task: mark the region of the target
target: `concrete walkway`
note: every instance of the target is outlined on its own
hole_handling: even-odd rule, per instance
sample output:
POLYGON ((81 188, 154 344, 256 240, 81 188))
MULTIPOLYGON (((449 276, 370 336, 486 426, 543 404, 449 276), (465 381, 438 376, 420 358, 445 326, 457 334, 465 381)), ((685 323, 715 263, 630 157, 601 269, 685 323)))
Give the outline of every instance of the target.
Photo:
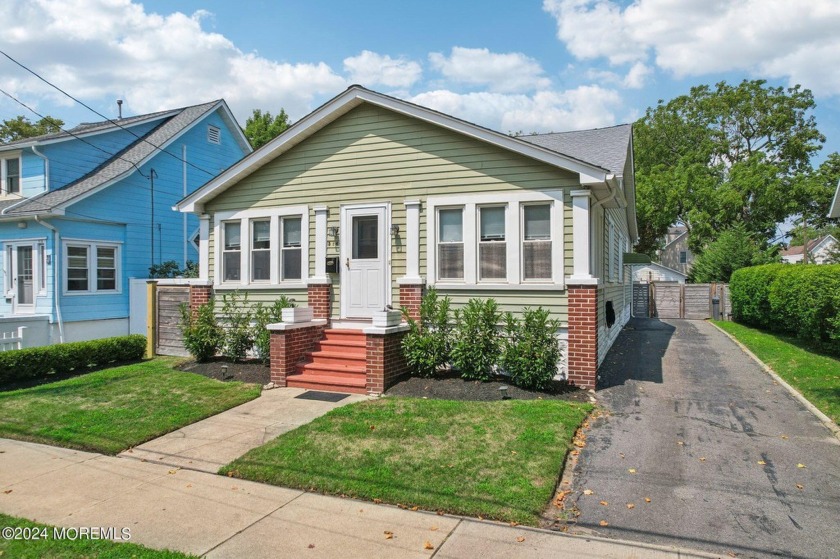
POLYGON ((708 557, 715 556, 637 543, 567 536, 557 533, 408 510, 349 499, 336 498, 227 478, 199 471, 174 468, 161 464, 100 455, 0 438, 0 512, 65 527, 102 527, 129 528, 132 542, 155 548, 167 548, 214 558, 323 557, 367 557, 390 558, 432 557, 449 558, 650 558, 654 559, 708 557))
MULTIPOLYGON (((260 446, 281 434, 307 423, 337 407, 364 400, 367 396, 349 395, 336 402, 300 398, 319 393, 295 388, 285 388, 265 391, 256 399, 206 419, 184 427, 121 453, 122 457, 213 473, 251 449, 260 446)), ((345 396, 333 394, 337 397, 345 396)))
POLYGON ((735 557, 779 557, 840 558, 840 442, 825 425, 720 331, 707 322, 682 320, 634 320, 621 334, 600 371, 602 388, 597 397, 608 413, 593 423, 575 471, 574 492, 566 502, 576 503, 581 513, 577 530, 581 533, 636 540, 663 545, 682 545, 735 557))

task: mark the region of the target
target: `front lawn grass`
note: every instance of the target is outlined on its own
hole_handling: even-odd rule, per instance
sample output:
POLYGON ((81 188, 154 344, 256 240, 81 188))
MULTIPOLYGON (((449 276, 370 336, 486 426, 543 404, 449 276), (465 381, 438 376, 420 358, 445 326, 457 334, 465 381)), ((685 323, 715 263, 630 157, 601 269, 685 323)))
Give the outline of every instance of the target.
POLYGON ((102 370, 66 380, 24 389, 0 393, 0 436, 110 454, 114 454, 171 431, 253 399, 260 394, 260 386, 237 383, 225 383, 172 369, 173 359, 159 358, 139 363, 102 370))
POLYGON ((360 498, 422 509, 536 525, 541 512, 552 496, 575 430, 591 409, 591 405, 549 400, 473 402, 403 398, 385 398, 341 407, 244 455, 221 470, 223 474, 283 486, 360 498))
POLYGON ((840 360, 811 351, 795 338, 769 333, 732 322, 716 321, 714 323, 737 339, 748 348, 760 359, 800 392, 812 403, 836 423, 840 424, 840 360))
POLYGON ((10 516, 0 513, 0 528, 8 527, 29 530, 37 529, 38 536, 47 535, 46 539, 10 539, 0 536, 0 556, 19 559, 64 559, 88 557, 102 559, 188 559, 196 556, 166 550, 161 551, 130 543, 117 543, 109 540, 75 539, 54 539, 53 527, 10 516))

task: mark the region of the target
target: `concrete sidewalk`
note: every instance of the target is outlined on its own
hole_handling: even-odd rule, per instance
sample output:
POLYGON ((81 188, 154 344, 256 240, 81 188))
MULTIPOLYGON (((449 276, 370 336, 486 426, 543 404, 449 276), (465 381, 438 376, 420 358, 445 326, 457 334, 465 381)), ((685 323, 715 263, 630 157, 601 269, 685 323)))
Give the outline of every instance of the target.
POLYGON ((199 471, 174 468, 167 465, 101 455, 0 438, 0 512, 64 527, 129 527, 132 542, 155 548, 167 548, 214 558, 229 557, 399 557, 564 558, 636 558, 717 557, 653 545, 569 536, 552 532, 406 510, 349 499, 336 498, 228 478, 199 471))
POLYGON ((337 407, 368 399, 361 395, 348 395, 337 402, 297 398, 305 394, 309 396, 319 393, 296 388, 283 388, 264 392, 256 399, 201 421, 189 425, 121 453, 121 457, 134 458, 144 461, 215 473, 223 466, 251 450, 288 431, 307 423, 337 407))

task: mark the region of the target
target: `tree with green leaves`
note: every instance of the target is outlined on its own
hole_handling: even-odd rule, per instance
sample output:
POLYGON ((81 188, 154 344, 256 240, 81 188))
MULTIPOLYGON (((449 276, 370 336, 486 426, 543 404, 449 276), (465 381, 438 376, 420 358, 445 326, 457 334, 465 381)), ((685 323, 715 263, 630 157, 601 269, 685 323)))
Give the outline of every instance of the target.
POLYGON ((651 254, 658 248, 668 227, 679 221, 689 229, 689 245, 697 254, 721 232, 738 223, 756 239, 766 240, 772 238, 778 223, 797 213, 796 202, 806 197, 798 193, 810 171, 810 160, 825 140, 810 112, 815 107, 812 92, 799 86, 788 88, 767 86, 764 80, 745 80, 735 87, 722 81, 713 88, 706 85, 691 88, 690 93, 648 109, 644 117, 635 124, 634 137, 638 210, 641 237, 638 250, 651 254))
POLYGON ((12 119, 4 120, 0 126, 0 143, 8 143, 32 137, 53 133, 60 132, 65 123, 62 120, 47 116, 33 123, 24 116, 20 115, 12 119))
POLYGON ((689 274, 689 281, 698 283, 719 282, 728 282, 733 272, 738 269, 745 267, 770 263, 779 261, 776 246, 765 249, 763 239, 758 240, 748 231, 743 223, 738 223, 720 234, 716 240, 708 244, 703 252, 697 256, 689 274))
POLYGON ((260 109, 254 109, 252 116, 247 118, 244 133, 254 149, 257 149, 270 141, 287 129, 290 125, 289 118, 286 112, 281 108, 280 113, 273 117, 267 110, 264 114, 260 109))

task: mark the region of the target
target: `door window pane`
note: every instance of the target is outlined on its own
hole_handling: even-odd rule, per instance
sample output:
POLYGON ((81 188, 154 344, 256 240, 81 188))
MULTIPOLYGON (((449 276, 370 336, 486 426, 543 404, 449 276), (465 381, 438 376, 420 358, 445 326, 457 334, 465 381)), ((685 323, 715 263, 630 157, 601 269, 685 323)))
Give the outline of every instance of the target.
POLYGON ((374 259, 378 258, 378 216, 355 216, 353 220, 353 259, 374 259))
POLYGON ((34 277, 33 272, 33 251, 31 246, 17 246, 17 304, 32 304, 34 300, 33 281, 34 277))

